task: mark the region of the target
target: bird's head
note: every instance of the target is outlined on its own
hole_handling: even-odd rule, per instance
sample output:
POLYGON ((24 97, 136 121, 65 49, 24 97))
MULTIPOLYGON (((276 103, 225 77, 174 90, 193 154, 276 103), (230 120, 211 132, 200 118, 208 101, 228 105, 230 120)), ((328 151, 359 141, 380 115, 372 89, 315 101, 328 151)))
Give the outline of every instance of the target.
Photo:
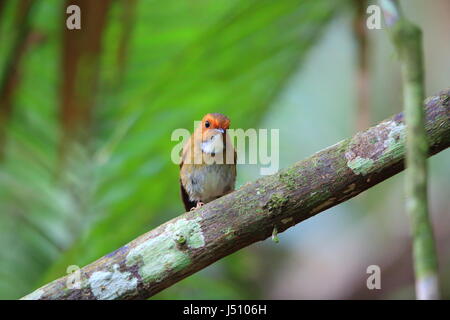
POLYGON ((202 140, 202 148, 203 152, 208 153, 220 153, 224 148, 224 139, 226 132, 229 128, 230 124, 229 118, 222 114, 218 113, 209 113, 203 117, 201 124, 202 140))
POLYGON ((214 130, 219 131, 224 134, 225 130, 229 129, 230 123, 230 122, 229 118, 222 114, 218 113, 210 113, 206 115, 205 115, 202 120, 202 128, 203 132, 209 132, 207 131, 213 132, 214 130))

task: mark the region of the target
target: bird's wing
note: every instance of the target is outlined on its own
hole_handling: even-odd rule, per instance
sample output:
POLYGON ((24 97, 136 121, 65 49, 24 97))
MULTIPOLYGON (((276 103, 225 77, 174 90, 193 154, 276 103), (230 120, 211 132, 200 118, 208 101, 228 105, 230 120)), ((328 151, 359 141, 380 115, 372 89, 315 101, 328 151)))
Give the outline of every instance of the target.
POLYGON ((192 208, 197 206, 197 202, 195 201, 191 201, 180 179, 180 185, 181 197, 185 207, 186 211, 190 211, 192 208))
MULTIPOLYGON (((181 175, 179 180, 180 184, 180 194, 186 210, 187 211, 191 210, 191 208, 196 207, 197 203, 196 201, 191 201, 187 192, 184 187, 181 179, 181 175)), ((180 166, 180 174, 185 161, 186 161, 186 157, 190 156, 190 153, 192 141, 191 136, 183 148, 180 166)))
POLYGON ((181 158, 180 168, 180 170, 187 158, 189 156, 191 156, 192 157, 191 153, 193 141, 192 137, 191 135, 183 147, 181 158))

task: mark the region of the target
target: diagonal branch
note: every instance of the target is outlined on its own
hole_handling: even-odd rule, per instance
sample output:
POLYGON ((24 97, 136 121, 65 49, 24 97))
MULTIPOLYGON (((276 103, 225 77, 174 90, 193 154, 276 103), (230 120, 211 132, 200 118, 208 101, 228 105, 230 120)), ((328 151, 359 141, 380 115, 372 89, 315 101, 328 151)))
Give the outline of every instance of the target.
MULTIPOLYGON (((367 130, 327 148, 274 175, 261 178, 228 195, 214 201, 195 211, 184 213, 87 266, 79 270, 80 288, 67 287, 77 275, 70 275, 54 281, 28 295, 22 299, 138 299, 147 298, 229 254, 253 243, 268 238, 275 226, 280 232, 314 215, 353 197, 401 171, 405 154, 405 127, 402 114, 398 114, 367 130)), ((434 154, 450 146, 450 88, 426 100, 426 129, 430 144, 429 155, 434 154)))

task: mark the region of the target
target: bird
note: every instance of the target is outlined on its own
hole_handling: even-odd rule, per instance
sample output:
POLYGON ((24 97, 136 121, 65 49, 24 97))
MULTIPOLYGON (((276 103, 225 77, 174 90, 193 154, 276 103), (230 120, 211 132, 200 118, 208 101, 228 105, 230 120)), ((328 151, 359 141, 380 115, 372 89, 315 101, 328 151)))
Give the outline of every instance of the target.
POLYGON ((227 131, 230 126, 230 119, 224 115, 219 113, 208 113, 202 119, 201 123, 194 131, 183 147, 181 156, 180 171, 180 182, 181 196, 186 210, 189 211, 195 210, 207 203, 233 191, 235 187, 236 173, 236 151, 233 146, 227 131))

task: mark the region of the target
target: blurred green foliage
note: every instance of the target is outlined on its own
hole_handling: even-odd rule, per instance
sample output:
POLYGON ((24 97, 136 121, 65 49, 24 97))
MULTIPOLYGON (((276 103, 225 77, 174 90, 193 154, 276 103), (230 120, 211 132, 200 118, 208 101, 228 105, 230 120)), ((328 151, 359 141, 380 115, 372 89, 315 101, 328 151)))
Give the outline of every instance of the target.
MULTIPOLYGON (((175 143, 170 140, 171 132, 180 127, 192 129, 193 122, 208 112, 223 112, 231 118, 233 127, 248 128, 256 125, 314 43, 329 20, 344 7, 345 2, 322 0, 214 0, 195 0, 137 1, 130 36, 122 39, 125 26, 123 16, 127 1, 113 1, 103 39, 100 84, 94 111, 94 125, 88 145, 75 145, 70 151, 67 164, 63 168, 59 165, 60 121, 61 41, 65 20, 63 2, 37 0, 32 16, 32 31, 42 35, 43 40, 28 51, 22 60, 20 84, 14 95, 14 112, 8 122, 6 156, 0 165, 0 298, 18 298, 40 285, 64 275, 69 265, 85 265, 184 211, 179 197, 178 166, 170 162, 170 152, 175 143), (118 53, 121 45, 126 45, 126 59, 121 62, 118 53)), ((258 298, 257 280, 248 274, 258 270, 256 257, 247 251, 235 254, 159 294, 158 298, 258 298)), ((4 69, 5 59, 14 36, 14 14, 17 2, 8 0, 0 22, 0 70, 4 69)))

